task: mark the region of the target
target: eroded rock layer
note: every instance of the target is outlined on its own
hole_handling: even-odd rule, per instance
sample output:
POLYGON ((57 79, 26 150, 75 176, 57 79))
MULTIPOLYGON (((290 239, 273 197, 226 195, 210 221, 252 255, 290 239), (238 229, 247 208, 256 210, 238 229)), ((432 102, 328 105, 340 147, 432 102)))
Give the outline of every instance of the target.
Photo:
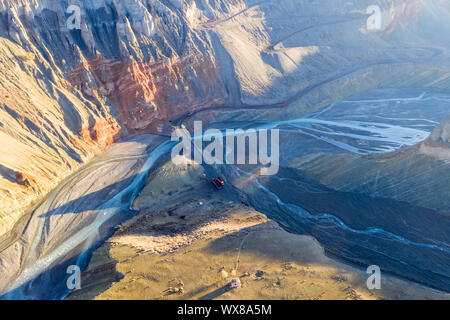
POLYGON ((449 43, 447 37, 450 31, 450 14, 447 0, 362 0, 355 4, 342 0, 325 3, 307 0, 263 1, 241 0, 32 0, 0 0, 0 141, 3 151, 0 157, 0 235, 6 232, 34 201, 42 197, 65 177, 119 138, 138 131, 169 134, 173 123, 194 113, 209 123, 218 120, 281 120, 299 117, 359 92, 381 87, 450 87, 449 43), (367 11, 373 5, 378 5, 381 22, 375 31, 370 28, 370 18, 377 12, 367 11))
POLYGON ((212 57, 208 57, 197 55, 192 55, 180 58, 168 59, 153 63, 141 62, 124 62, 116 60, 92 59, 74 69, 70 75, 71 82, 87 96, 96 98, 107 97, 118 107, 120 115, 119 120, 129 129, 141 130, 146 129, 161 133, 164 128, 164 124, 189 112, 193 112, 210 107, 223 105, 226 101, 226 95, 221 85, 218 81, 218 67, 212 57), (94 79, 95 84, 90 84, 88 79, 94 79))

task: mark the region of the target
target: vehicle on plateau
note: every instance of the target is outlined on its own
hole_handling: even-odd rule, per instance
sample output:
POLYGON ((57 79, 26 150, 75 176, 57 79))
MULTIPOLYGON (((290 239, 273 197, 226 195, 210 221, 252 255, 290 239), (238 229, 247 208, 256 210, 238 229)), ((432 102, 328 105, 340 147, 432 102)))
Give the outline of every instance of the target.
POLYGON ((225 181, 222 178, 218 177, 212 179, 212 183, 217 190, 221 190, 225 185, 225 181))

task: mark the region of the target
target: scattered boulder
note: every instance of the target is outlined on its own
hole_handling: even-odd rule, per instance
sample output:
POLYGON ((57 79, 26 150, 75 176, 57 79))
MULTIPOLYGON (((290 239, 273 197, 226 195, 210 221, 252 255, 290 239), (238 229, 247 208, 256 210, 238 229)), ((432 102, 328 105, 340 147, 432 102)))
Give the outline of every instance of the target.
POLYGON ((29 188, 27 187, 31 187, 32 182, 34 182, 34 179, 28 176, 25 173, 19 172, 16 175, 16 183, 20 185, 29 188))

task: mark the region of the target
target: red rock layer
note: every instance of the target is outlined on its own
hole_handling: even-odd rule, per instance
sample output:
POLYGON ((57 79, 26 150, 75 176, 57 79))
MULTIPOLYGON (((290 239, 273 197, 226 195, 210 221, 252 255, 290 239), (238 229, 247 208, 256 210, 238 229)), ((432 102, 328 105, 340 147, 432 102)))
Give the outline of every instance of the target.
POLYGON ((93 125, 89 127, 82 127, 79 133, 83 140, 89 143, 95 142, 101 150, 112 144, 120 135, 120 127, 117 122, 113 119, 107 119, 105 120, 96 121, 93 125))
POLYGON ((148 130, 154 132, 161 132, 163 123, 176 119, 190 112, 211 107, 226 104, 226 93, 218 78, 219 69, 212 58, 195 55, 179 58, 168 59, 153 63, 132 61, 126 62, 96 58, 86 61, 81 65, 73 70, 70 76, 71 83, 82 91, 87 97, 108 97, 119 109, 121 123, 129 129, 136 130, 148 130))
POLYGON ((19 171, 16 175, 16 183, 22 186, 27 188, 32 186, 32 184, 36 184, 36 183, 35 179, 29 176, 24 173, 20 172, 19 171))

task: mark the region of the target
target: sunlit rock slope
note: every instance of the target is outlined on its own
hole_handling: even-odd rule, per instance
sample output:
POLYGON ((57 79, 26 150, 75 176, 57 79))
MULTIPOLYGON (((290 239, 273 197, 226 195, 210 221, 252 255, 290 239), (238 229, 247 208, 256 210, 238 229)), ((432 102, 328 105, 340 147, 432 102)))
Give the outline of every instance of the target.
POLYGON ((450 30, 448 2, 441 0, 364 0, 353 3, 343 0, 331 1, 289 0, 278 1, 222 0, 0 0, 0 141, 3 151, 0 156, 0 235, 10 228, 32 202, 44 195, 64 177, 119 138, 138 131, 169 134, 172 123, 194 113, 210 121, 221 119, 284 119, 300 116, 351 95, 373 88, 415 86, 449 88, 448 35, 450 30), (368 25, 374 14, 367 8, 378 4, 381 22, 375 31, 368 25))

